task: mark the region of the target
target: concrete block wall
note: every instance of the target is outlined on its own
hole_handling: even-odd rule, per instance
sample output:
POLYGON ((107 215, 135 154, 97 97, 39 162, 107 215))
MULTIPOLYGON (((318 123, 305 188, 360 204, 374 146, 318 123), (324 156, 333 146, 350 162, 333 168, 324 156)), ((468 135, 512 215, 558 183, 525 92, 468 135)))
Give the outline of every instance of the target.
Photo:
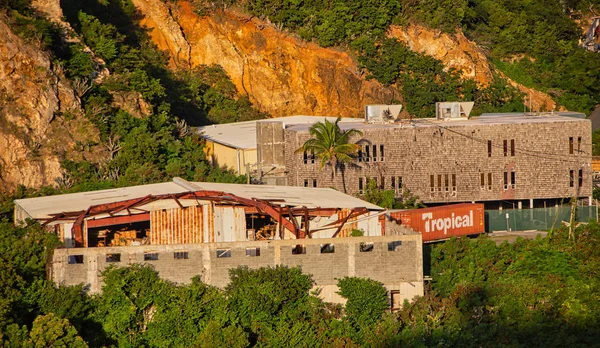
POLYGON ((279 265, 300 266, 304 273, 311 274, 323 299, 330 302, 344 302, 337 293, 337 279, 347 276, 353 276, 369 278, 382 282, 389 291, 399 291, 401 302, 423 295, 423 276, 422 241, 420 233, 415 235, 393 236, 264 241, 146 246, 132 246, 97 248, 68 248, 55 250, 52 260, 51 277, 56 284, 73 285, 83 283, 88 285, 92 293, 101 291, 102 285, 101 272, 111 265, 122 267, 136 263, 152 265, 162 278, 178 283, 187 283, 195 276, 200 276, 203 282, 222 288, 229 283, 229 269, 244 266, 255 268, 279 265), (292 251, 297 244, 305 245, 306 254, 293 254, 292 251), (321 253, 321 248, 326 244, 334 244, 334 253, 321 253), (261 256, 247 256, 247 249, 259 248, 261 256), (107 262, 107 255, 120 255, 120 262, 107 262), (174 254, 187 252, 188 259, 175 259, 174 254), (217 253, 229 252, 230 257, 217 257, 217 253), (157 256, 158 260, 145 260, 145 256, 157 256), (374 246, 368 251, 364 251, 364 245, 374 246), (389 243, 396 247, 390 252, 389 243), (72 263, 77 259, 81 261, 83 257, 82 263, 72 263))
POLYGON ((318 161, 313 164, 304 164, 302 154, 293 153, 309 138, 309 131, 292 126, 285 130, 286 145, 285 156, 288 185, 302 186, 305 179, 317 179, 317 187, 334 187, 341 191, 345 180, 347 194, 359 194, 359 178, 363 178, 364 188, 367 177, 374 178, 380 183, 381 177, 385 178, 385 188, 390 189, 392 177, 401 177, 404 186, 426 203, 443 203, 480 201, 545 199, 573 197, 576 187, 570 187, 569 171, 574 169, 576 182, 579 168, 583 170, 583 183, 578 191, 579 198, 592 196, 591 145, 591 127, 589 119, 573 119, 563 121, 506 124, 498 123, 463 125, 452 125, 451 121, 441 124, 448 129, 428 125, 380 125, 364 128, 362 137, 355 137, 350 141, 377 145, 379 155, 379 145, 384 145, 384 159, 378 158, 376 162, 356 162, 346 167, 343 177, 340 171, 332 180, 331 167, 320 168, 318 161), (504 188, 504 171, 516 173, 516 187, 504 188), (452 187, 452 174, 456 179, 456 190, 445 187, 446 174, 452 187), (574 154, 569 153, 569 136, 574 138, 574 154), (511 156, 511 140, 515 141, 515 155, 511 156), (504 140, 508 141, 508 154, 504 156, 504 140), (492 145, 492 155, 488 156, 488 139, 492 145), (485 175, 485 188, 481 187, 481 173, 485 175), (434 175, 434 191, 430 186, 430 175, 434 175), (492 182, 488 188, 488 173, 492 173, 492 182), (442 177, 442 187, 438 189, 438 175, 442 177), (578 136, 583 140, 578 151, 578 136))

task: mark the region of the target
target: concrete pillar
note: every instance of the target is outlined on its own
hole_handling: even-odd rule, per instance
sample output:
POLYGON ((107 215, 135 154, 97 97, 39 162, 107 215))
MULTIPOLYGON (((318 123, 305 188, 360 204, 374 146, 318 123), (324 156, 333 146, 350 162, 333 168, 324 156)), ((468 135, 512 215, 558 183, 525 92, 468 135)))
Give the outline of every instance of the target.
POLYGON ((534 201, 532 197, 529 201, 529 208, 532 209, 534 208, 534 201))
POLYGON ((589 205, 590 206, 594 205, 593 204, 593 197, 591 196, 588 197, 589 205))
POLYGON ((522 201, 518 201, 518 209, 521 210, 522 208, 522 201))

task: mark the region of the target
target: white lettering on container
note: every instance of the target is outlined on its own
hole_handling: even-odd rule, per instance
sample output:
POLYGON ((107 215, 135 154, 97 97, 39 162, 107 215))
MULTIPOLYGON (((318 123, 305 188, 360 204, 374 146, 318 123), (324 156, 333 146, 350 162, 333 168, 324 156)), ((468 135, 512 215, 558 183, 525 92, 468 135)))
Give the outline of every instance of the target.
POLYGON ((455 213, 452 213, 451 217, 442 218, 434 219, 432 212, 422 214, 422 218, 425 222, 425 231, 426 233, 438 231, 444 231, 445 235, 449 229, 453 229, 473 226, 473 210, 470 210, 468 215, 459 216, 455 216, 455 213))

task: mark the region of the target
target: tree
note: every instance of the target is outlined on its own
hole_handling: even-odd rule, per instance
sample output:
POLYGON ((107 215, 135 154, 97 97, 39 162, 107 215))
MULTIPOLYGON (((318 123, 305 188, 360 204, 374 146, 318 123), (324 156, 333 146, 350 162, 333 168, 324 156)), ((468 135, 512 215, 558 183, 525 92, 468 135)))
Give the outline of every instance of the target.
MULTIPOLYGON (((346 163, 352 162, 354 153, 355 155, 360 147, 358 144, 349 143, 349 140, 352 135, 362 135, 361 131, 355 129, 341 130, 339 124, 341 117, 338 117, 335 122, 331 122, 326 119, 322 122, 315 123, 309 131, 312 138, 308 139, 295 153, 306 152, 314 153, 315 156, 320 159, 320 168, 323 168, 326 164, 332 166, 332 180, 335 176, 338 166, 342 166, 346 163)), ((346 192, 345 183, 344 185, 344 192, 346 192)))

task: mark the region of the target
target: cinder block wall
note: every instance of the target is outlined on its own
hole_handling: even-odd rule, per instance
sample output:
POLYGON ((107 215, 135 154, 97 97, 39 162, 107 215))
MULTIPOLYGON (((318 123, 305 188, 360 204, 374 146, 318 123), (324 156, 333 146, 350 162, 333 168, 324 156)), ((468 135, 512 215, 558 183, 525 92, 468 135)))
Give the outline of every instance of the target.
POLYGON ((347 276, 353 276, 369 278, 382 282, 389 291, 400 291, 400 301, 412 300, 414 296, 423 296, 423 288, 422 238, 420 234, 399 236, 365 237, 266 241, 145 246, 108 247, 104 248, 68 248, 55 250, 52 260, 51 277, 57 284, 72 285, 82 283, 89 285, 91 293, 101 291, 102 285, 101 272, 112 264, 121 267, 136 263, 150 264, 157 270, 162 278, 178 283, 187 283, 195 276, 199 275, 204 283, 223 288, 229 283, 229 269, 243 265, 253 268, 279 265, 300 266, 305 273, 312 275, 317 287, 321 289, 320 295, 324 300, 332 302, 344 302, 337 294, 337 279, 347 276), (292 249, 301 242, 306 248, 306 254, 292 254, 292 249), (321 253, 324 244, 334 244, 334 253, 321 253), (261 256, 247 256, 247 249, 259 248, 261 256), (175 259, 174 254, 187 251, 188 259, 175 259), (120 262, 108 262, 107 255, 119 255, 120 262), (145 260, 145 255, 157 254, 158 260, 145 260), (369 251, 364 251, 364 246, 370 244, 374 247, 369 251), (229 252, 230 257, 217 257, 217 255, 229 252), (396 243, 395 249, 390 251, 390 243, 396 243), (77 259, 83 263, 72 263, 77 259))
POLYGON ((390 188, 392 177, 401 177, 404 186, 427 203, 509 200, 548 199, 573 196, 577 187, 571 187, 569 178, 570 170, 574 170, 576 185, 579 168, 583 170, 583 182, 578 191, 579 198, 592 196, 591 153, 591 124, 589 120, 581 119, 567 121, 509 124, 452 125, 452 120, 442 124, 446 129, 434 126, 388 125, 378 125, 363 130, 363 136, 351 138, 352 142, 377 145, 379 158, 379 145, 384 145, 384 159, 378 158, 376 162, 354 162, 332 179, 330 166, 320 169, 319 162, 303 164, 303 155, 294 153, 309 137, 308 131, 291 126, 285 130, 285 159, 288 184, 294 186, 303 186, 305 179, 317 179, 317 187, 333 187, 342 191, 344 178, 347 193, 353 195, 359 193, 359 178, 363 178, 363 185, 367 186, 365 177, 376 178, 380 184, 381 176, 385 178, 385 188, 390 188), (516 171, 515 189, 504 187, 504 171, 516 171), (452 187, 452 175, 456 176, 456 190, 444 188, 446 174, 452 187), (574 153, 570 154, 569 137, 574 137, 574 153), (430 182, 430 175, 434 175, 434 188, 432 193, 430 182), (511 142, 514 138, 515 154, 511 156, 511 142), (488 139, 492 144, 492 154, 488 156, 488 139), (481 187, 481 173, 485 175, 485 186, 481 187), (504 155, 504 140, 507 140, 507 156, 504 155), (442 177, 442 187, 438 188, 438 175, 442 177), (488 173, 492 173, 492 182, 488 185, 488 173), (583 139, 578 145, 578 137, 583 139))

